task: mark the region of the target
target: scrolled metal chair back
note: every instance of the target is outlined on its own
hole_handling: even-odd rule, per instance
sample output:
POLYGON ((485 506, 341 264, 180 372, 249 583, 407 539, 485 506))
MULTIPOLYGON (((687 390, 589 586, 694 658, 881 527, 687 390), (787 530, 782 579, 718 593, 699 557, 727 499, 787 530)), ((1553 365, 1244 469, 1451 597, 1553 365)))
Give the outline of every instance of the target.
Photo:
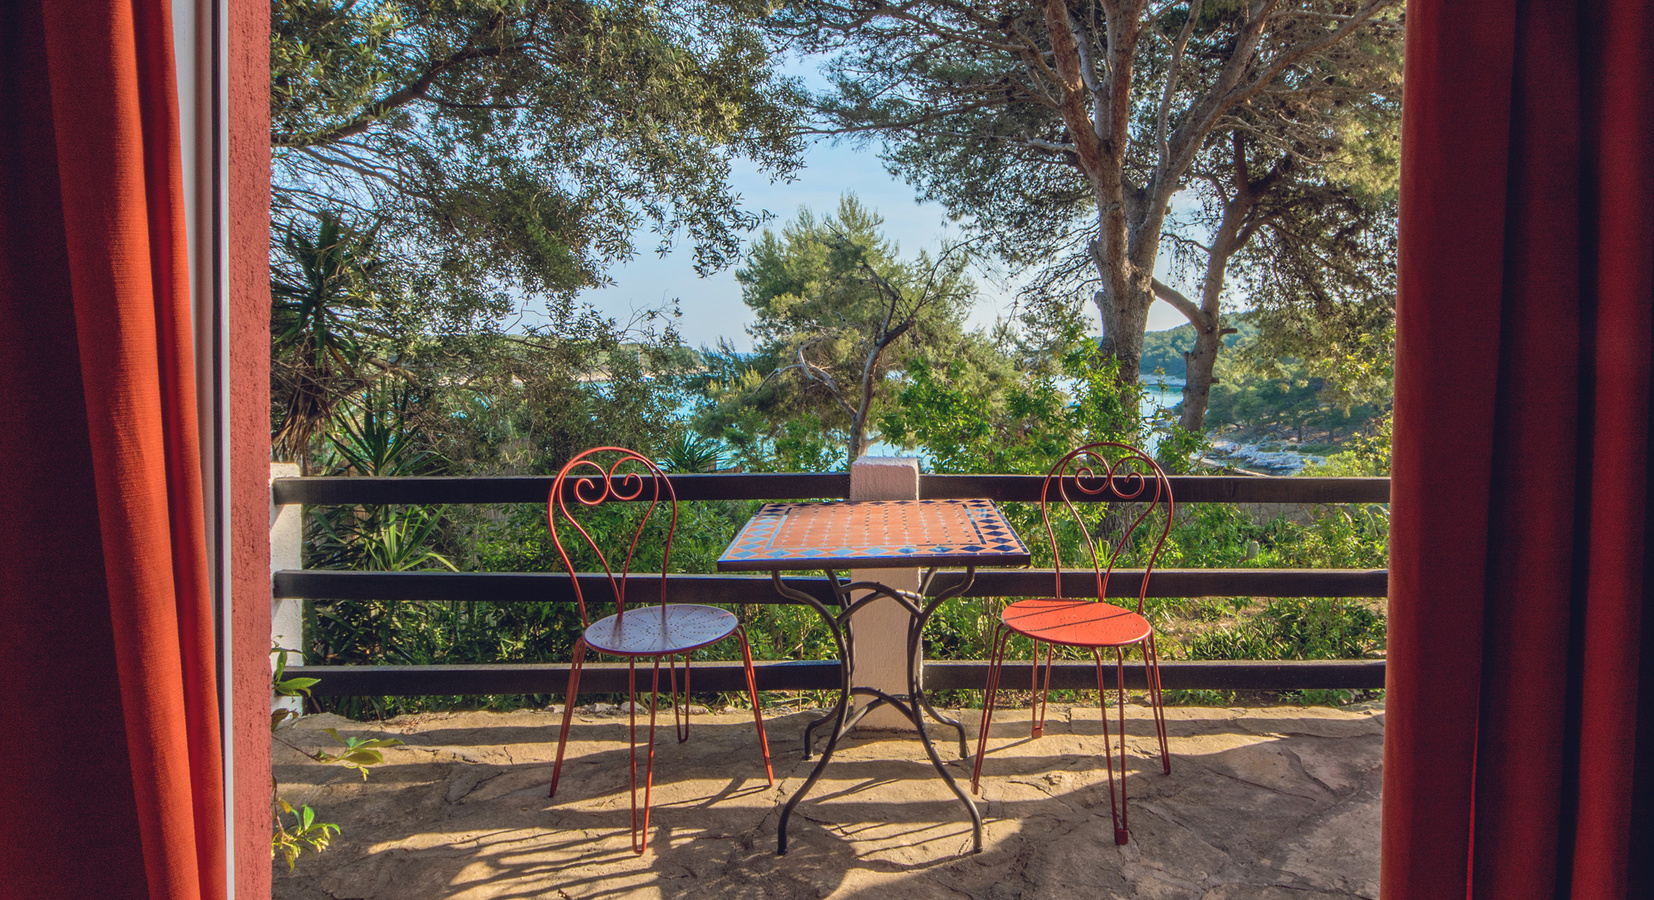
POLYGON ((1078 528, 1095 576, 1096 599, 1106 599, 1109 581, 1119 559, 1137 529, 1150 519, 1158 506, 1164 505, 1164 521, 1148 537, 1155 542, 1145 562, 1138 592, 1137 613, 1142 614, 1150 574, 1167 541, 1173 518, 1174 506, 1169 480, 1156 461, 1135 447, 1115 442, 1096 442, 1071 451, 1051 469, 1042 485, 1041 502, 1042 521, 1052 548, 1055 571, 1055 597, 1063 597, 1063 563, 1057 529, 1053 523, 1053 514, 1066 512, 1078 528), (1109 501, 1131 504, 1124 517, 1103 516, 1102 534, 1094 534, 1081 510, 1085 507, 1109 501))
POLYGON ((557 474, 548 499, 548 526, 563 567, 569 572, 583 623, 591 624, 579 574, 571 558, 569 544, 577 536, 595 556, 605 574, 619 615, 623 616, 627 607, 627 584, 642 537, 658 508, 663 506, 670 516, 662 551, 660 601, 664 606, 667 592, 666 576, 677 519, 676 497, 669 479, 655 463, 635 451, 617 447, 601 447, 584 451, 568 461, 557 474), (582 510, 594 509, 610 502, 644 503, 648 505, 628 537, 623 558, 604 548, 575 514, 582 510))

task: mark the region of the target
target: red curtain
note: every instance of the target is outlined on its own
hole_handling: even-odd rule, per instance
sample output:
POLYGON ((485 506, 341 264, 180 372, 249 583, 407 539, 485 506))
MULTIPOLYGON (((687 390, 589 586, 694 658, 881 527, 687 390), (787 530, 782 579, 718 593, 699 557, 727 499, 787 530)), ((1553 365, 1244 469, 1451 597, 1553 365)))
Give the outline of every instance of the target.
POLYGON ((1384 770, 1382 894, 1387 898, 1654 897, 1654 639, 1654 616, 1641 615, 1650 595, 1650 390, 1654 351, 1654 8, 1636 0, 1573 4, 1478 0, 1411 0, 1407 12, 1391 558, 1389 672, 1384 770))
POLYGON ((0 257, 0 461, 6 475, 0 503, 0 714, 9 734, 0 745, 0 891, 16 897, 211 898, 225 895, 224 819, 213 608, 208 584, 194 390, 171 12, 165 0, 62 3, 35 1, 0 4, 0 257))

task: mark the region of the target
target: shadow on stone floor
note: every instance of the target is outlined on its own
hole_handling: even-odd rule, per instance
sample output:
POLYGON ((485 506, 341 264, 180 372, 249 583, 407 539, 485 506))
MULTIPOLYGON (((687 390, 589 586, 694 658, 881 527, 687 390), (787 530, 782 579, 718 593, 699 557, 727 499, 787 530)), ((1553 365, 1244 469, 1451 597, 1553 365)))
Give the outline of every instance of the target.
MULTIPOLYGON (((984 853, 971 855, 969 817, 930 767, 917 740, 879 732, 849 737, 791 821, 788 856, 774 855, 778 812, 814 765, 801 760, 801 732, 811 713, 795 713, 767 720, 777 781, 767 786, 750 716, 735 712, 697 717, 690 742, 679 745, 665 728, 658 745, 649 852, 640 857, 630 851, 625 717, 577 715, 558 798, 544 797, 555 749, 556 716, 544 711, 420 715, 378 723, 354 723, 328 716, 309 717, 284 736, 300 746, 326 746, 320 727, 405 740, 365 782, 347 770, 319 765, 278 744, 275 769, 284 795, 344 827, 333 850, 302 859, 294 875, 278 864, 273 895, 280 900, 412 898, 774 898, 835 897, 898 900, 937 898, 1261 898, 1376 897, 1382 712, 1286 707, 1244 710, 1169 708, 1173 774, 1161 775, 1145 708, 1128 707, 1131 843, 1114 846, 1097 708, 1052 708, 1045 738, 1029 741, 1026 711, 997 715, 980 797, 986 825, 984 853)), ((954 760, 955 778, 969 779, 969 763, 954 760)))

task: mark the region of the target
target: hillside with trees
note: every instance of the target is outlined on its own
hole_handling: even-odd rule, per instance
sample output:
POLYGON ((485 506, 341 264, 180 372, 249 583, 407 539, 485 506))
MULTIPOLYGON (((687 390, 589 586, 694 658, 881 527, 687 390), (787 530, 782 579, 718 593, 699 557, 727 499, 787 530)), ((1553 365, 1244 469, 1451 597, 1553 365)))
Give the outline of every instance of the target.
MULTIPOLYGON (((1254 444, 1286 442, 1310 453, 1323 454, 1343 449, 1351 440, 1379 428, 1389 408, 1387 385, 1345 384, 1326 352, 1320 362, 1279 355, 1278 343, 1267 342, 1257 322, 1261 314, 1248 311, 1231 318, 1236 333, 1225 336, 1225 354, 1219 359, 1204 425, 1211 436, 1234 442, 1254 444)), ((1142 377, 1148 381, 1160 376, 1176 382, 1185 378, 1185 355, 1191 352, 1198 336, 1190 325, 1145 334, 1142 377)))

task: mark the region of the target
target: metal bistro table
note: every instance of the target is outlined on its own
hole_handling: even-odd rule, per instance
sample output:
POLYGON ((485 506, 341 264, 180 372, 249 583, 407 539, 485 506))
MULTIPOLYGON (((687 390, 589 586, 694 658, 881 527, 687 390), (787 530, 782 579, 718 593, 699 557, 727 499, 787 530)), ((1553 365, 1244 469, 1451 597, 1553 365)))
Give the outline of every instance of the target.
POLYGON ((871 709, 890 704, 912 721, 932 765, 970 813, 975 853, 982 850, 982 819, 976 805, 948 772, 925 729, 921 713, 957 731, 961 757, 969 756, 963 725, 935 711, 923 692, 920 655, 923 626, 937 607, 971 587, 976 565, 1027 566, 1031 554, 991 500, 953 499, 766 504, 754 515, 718 560, 719 571, 768 571, 779 594, 813 607, 828 624, 840 656, 842 675, 840 696, 834 710, 805 728, 805 759, 810 757, 813 730, 820 724, 834 723, 827 744, 811 774, 783 808, 778 827, 778 855, 786 852, 788 820, 794 808, 814 786, 830 760, 840 737, 871 709), (878 597, 889 597, 908 611, 908 693, 899 696, 855 683, 853 615, 878 597), (872 581, 845 582, 836 569, 913 568, 928 567, 916 593, 872 581), (783 571, 824 569, 836 600, 836 611, 812 596, 784 583, 783 571), (963 565, 962 578, 932 595, 931 588, 941 565, 963 565), (871 696, 873 701, 851 714, 851 695, 871 696), (859 599, 851 599, 854 591, 869 591, 859 599))

